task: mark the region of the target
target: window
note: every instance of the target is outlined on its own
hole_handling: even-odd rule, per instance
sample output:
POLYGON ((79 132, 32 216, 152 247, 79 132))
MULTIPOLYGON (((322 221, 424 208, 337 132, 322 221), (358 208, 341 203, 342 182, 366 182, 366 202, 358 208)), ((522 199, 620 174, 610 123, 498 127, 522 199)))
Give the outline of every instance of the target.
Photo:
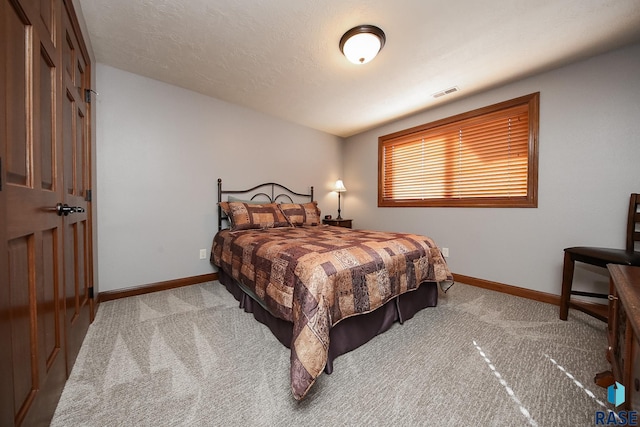
POLYGON ((388 135, 379 138, 378 206, 387 207, 418 206, 468 207, 537 207, 538 130, 539 124, 539 92, 388 135))

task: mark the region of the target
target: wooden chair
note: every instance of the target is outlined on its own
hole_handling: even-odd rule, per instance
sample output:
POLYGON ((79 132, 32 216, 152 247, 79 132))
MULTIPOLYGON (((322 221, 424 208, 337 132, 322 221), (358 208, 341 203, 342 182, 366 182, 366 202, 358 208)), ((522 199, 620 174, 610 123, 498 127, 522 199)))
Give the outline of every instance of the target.
POLYGON ((571 301, 571 295, 575 295, 600 298, 607 298, 609 294, 604 294, 572 290, 574 267, 576 261, 605 268, 607 264, 631 265, 640 266, 640 251, 635 251, 635 243, 640 240, 640 232, 637 227, 640 223, 640 213, 638 209, 640 202, 640 194, 632 193, 630 199, 627 227, 626 249, 616 249, 593 247, 572 247, 564 249, 564 261, 562 285, 560 304, 560 320, 567 320, 569 308, 577 309, 606 322, 608 310, 606 305, 592 304, 580 301, 571 301))

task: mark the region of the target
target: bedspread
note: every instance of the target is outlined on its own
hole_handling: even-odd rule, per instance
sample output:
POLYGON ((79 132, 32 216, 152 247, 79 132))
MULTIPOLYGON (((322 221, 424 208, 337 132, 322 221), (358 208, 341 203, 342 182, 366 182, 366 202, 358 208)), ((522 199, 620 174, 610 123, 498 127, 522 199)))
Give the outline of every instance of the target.
POLYGON ((211 261, 253 293, 273 315, 293 323, 293 337, 291 345, 291 385, 294 397, 298 400, 302 399, 325 367, 329 345, 329 331, 332 326, 347 317, 372 311, 396 296, 415 289, 424 281, 438 282, 444 291, 453 283, 453 278, 439 249, 429 237, 419 235, 359 230, 329 226, 289 227, 237 231, 221 230, 214 238, 211 261))

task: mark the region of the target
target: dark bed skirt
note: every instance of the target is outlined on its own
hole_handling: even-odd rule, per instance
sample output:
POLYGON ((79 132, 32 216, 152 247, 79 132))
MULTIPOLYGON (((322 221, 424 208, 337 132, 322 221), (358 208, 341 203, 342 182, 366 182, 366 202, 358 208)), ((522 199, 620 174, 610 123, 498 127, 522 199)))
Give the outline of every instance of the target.
MULTIPOLYGON (((333 371, 333 360, 339 356, 355 349, 364 344, 376 336, 386 331, 397 321, 401 323, 413 317, 416 313, 424 308, 437 306, 438 296, 438 285, 433 282, 423 282, 417 290, 405 293, 391 300, 381 307, 369 313, 350 317, 342 320, 330 330, 330 344, 327 364, 324 371, 329 374, 333 371)), ((292 323, 273 316, 261 305, 242 290, 231 276, 220 270, 218 272, 219 280, 236 299, 247 313, 252 313, 255 319, 267 326, 278 340, 288 348, 290 348, 293 331, 292 323)))

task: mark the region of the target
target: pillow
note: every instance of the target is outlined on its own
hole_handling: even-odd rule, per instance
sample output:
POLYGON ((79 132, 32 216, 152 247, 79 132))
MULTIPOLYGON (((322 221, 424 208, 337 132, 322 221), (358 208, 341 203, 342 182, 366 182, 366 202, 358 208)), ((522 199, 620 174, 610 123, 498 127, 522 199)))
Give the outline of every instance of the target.
MULTIPOLYGON (((228 195, 228 202, 241 202, 249 204, 266 204, 273 203, 269 200, 251 200, 241 199, 231 195, 228 195)), ((232 224, 231 219, 226 213, 223 208, 223 214, 222 219, 228 221, 230 225, 230 229, 232 224)))
POLYGON ((220 202, 220 206, 231 222, 231 231, 251 229, 260 229, 290 226, 289 222, 279 209, 277 205, 273 203, 263 204, 252 204, 241 202, 220 202))
POLYGON ((320 210, 317 206, 317 202, 313 201, 305 204, 285 203, 279 205, 281 211, 293 226, 300 226, 305 225, 316 226, 320 224, 320 210))

